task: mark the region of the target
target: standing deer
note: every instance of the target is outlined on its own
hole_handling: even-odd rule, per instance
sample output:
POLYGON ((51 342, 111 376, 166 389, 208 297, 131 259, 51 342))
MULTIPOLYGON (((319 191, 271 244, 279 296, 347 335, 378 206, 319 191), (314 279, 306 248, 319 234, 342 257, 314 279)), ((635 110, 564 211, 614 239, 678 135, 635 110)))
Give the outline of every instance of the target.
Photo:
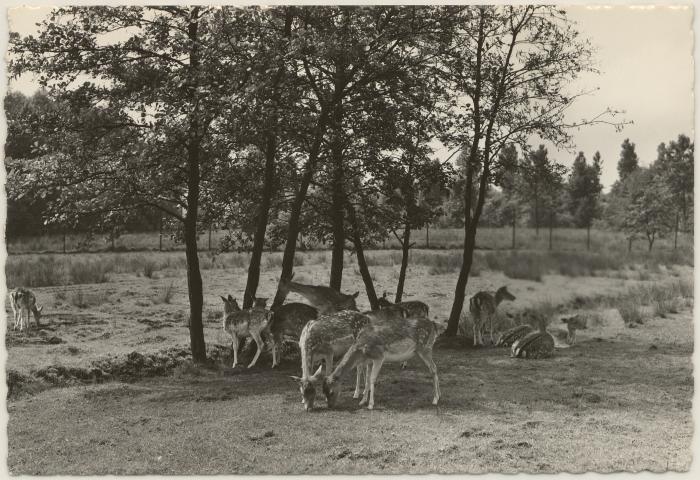
POLYGON ((567 325, 567 343, 570 345, 574 345, 576 342, 576 330, 582 330, 587 329, 587 319, 579 315, 575 315, 568 318, 562 318, 561 321, 567 325))
POLYGON ((474 345, 483 345, 483 340, 482 336, 484 324, 489 320, 491 342, 494 343, 493 332, 493 317, 495 316, 496 310, 499 304, 504 301, 512 301, 517 298, 508 291, 506 285, 494 292, 481 291, 470 298, 470 312, 472 316, 473 324, 473 329, 474 345))
MULTIPOLYGON (((316 391, 315 387, 323 378, 322 373, 323 365, 311 376, 311 369, 317 361, 324 360, 327 376, 332 370, 333 358, 343 355, 354 342, 361 329, 370 323, 371 318, 359 312, 346 310, 332 314, 323 316, 315 320, 309 321, 303 329, 299 340, 302 368, 302 377, 292 376, 290 377, 299 383, 303 403, 307 411, 313 409, 316 391)), ((361 370, 358 367, 355 398, 359 397, 359 389, 361 370)))
POLYGON ((263 345, 262 332, 268 328, 271 317, 271 312, 265 310, 262 302, 256 302, 256 306, 249 310, 241 310, 236 300, 229 294, 228 298, 221 296, 224 303, 223 330, 232 336, 232 343, 234 358, 232 368, 235 368, 238 362, 238 356, 239 338, 252 337, 256 344, 257 350, 255 355, 248 368, 254 366, 262 350, 263 345))
POLYGON ((359 371, 366 364, 368 372, 365 376, 365 390, 360 405, 367 405, 369 409, 373 409, 375 404, 374 397, 375 383, 384 362, 403 362, 416 355, 424 362, 433 376, 434 390, 433 405, 437 405, 440 397, 439 381, 436 366, 432 357, 432 350, 437 334, 437 326, 432 322, 424 318, 410 318, 405 320, 394 319, 371 322, 360 331, 355 341, 332 373, 323 380, 323 390, 330 408, 334 407, 339 394, 338 381, 351 369, 357 367, 359 371))
POLYGON ((280 348, 285 338, 290 338, 298 342, 303 329, 308 322, 318 317, 318 312, 315 308, 303 303, 289 303, 281 306, 273 311, 270 326, 273 362, 272 368, 274 368, 279 364, 280 348))
POLYGON ((325 315, 344 310, 357 310, 355 300, 358 296, 359 292, 349 295, 343 294, 330 287, 307 285, 291 281, 291 279, 281 283, 281 288, 288 292, 294 292, 303 296, 317 309, 319 314, 325 315))
POLYGON ((429 307, 425 303, 418 301, 407 301, 394 304, 387 299, 387 292, 385 291, 382 297, 378 299, 379 308, 382 309, 393 306, 399 306, 407 310, 409 317, 416 317, 429 318, 429 307))
POLYGON ((36 302, 36 298, 33 292, 23 288, 18 288, 10 293, 10 301, 14 316, 14 330, 19 326, 20 331, 24 331, 25 323, 28 330, 29 326, 30 310, 34 317, 37 328, 41 326, 40 322, 41 314, 43 307, 37 307, 36 302))

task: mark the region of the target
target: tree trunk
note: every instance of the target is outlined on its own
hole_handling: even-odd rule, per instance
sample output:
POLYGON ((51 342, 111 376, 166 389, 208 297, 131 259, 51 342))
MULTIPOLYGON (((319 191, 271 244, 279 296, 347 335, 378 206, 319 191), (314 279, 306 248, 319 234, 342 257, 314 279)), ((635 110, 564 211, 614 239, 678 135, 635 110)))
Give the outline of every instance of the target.
POLYGON ((469 275, 473 259, 473 254, 475 243, 475 236, 470 233, 469 229, 465 229, 465 238, 463 250, 462 266, 458 277, 455 289, 453 306, 451 310, 447 328, 445 332, 445 336, 455 336, 457 333, 461 313, 464 305, 465 293, 469 275))
POLYGON ((345 210, 344 179, 342 139, 342 104, 338 104, 334 110, 333 119, 334 138, 331 147, 331 156, 333 172, 332 189, 332 217, 331 221, 332 225, 333 244, 331 261, 329 286, 337 291, 341 291, 344 258, 345 240, 344 217, 345 210))
POLYGON ((159 251, 162 251, 163 230, 163 219, 161 214, 159 221, 159 251))
POLYGON ((276 308, 282 305, 286 296, 286 291, 279 288, 281 282, 290 279, 293 271, 293 265, 296 248, 296 241, 299 233, 301 212, 309 186, 315 172, 317 162, 323 137, 325 133, 327 120, 327 113, 323 107, 317 123, 314 141, 310 150, 304 173, 301 180, 299 188, 295 196, 290 214, 288 230, 282 262, 282 270, 280 276, 280 282, 271 308, 276 308))
POLYGON ((264 247, 265 235, 269 217, 269 211, 272 200, 275 171, 275 162, 276 144, 274 134, 269 134, 266 144, 265 157, 265 165, 263 189, 258 210, 252 250, 243 302, 243 308, 247 309, 253 306, 256 295, 259 282, 261 260, 264 247))
POLYGON ((550 252, 553 248, 553 230, 554 216, 553 212, 550 212, 549 227, 549 248, 550 252))
POLYGON ((379 307, 378 301, 372 278, 365 258, 360 234, 354 209, 348 202, 347 208, 350 221, 352 226, 353 238, 358 265, 365 287, 368 299, 372 310, 378 309, 379 307))
POLYGON ((429 224, 426 224, 426 249, 428 249, 430 248, 429 239, 429 224))
POLYGON ((678 249, 677 248, 678 237, 679 225, 679 215, 677 211, 675 220, 674 239, 674 250, 678 249))
POLYGON ((67 250, 67 244, 66 233, 64 230, 63 235, 63 253, 66 254, 67 250))
POLYGON ((211 252, 211 245, 212 231, 212 227, 213 226, 209 225, 208 238, 208 251, 211 252))
MULTIPOLYGON (((197 240, 197 226, 200 186, 200 134, 199 113, 195 101, 195 109, 191 114, 188 134, 187 159, 188 184, 187 199, 187 212, 184 222, 184 236, 187 264, 187 277, 190 308, 190 319, 189 326, 192 356, 194 363, 202 363, 206 361, 206 351, 203 330, 202 316, 203 300, 203 288, 199 262, 197 240)), ((191 41, 190 54, 190 68, 196 72, 199 66, 198 47, 198 23, 199 7, 193 7, 192 18, 188 26, 188 37, 191 41)), ((194 88, 192 94, 194 100, 194 92, 194 88)))
POLYGON ((587 226, 587 250, 590 251, 590 231, 591 227, 590 222, 587 226))
POLYGON ((113 227, 111 234, 111 250, 113 253, 116 249, 115 244, 116 237, 115 230, 113 227))
POLYGON ((648 251, 651 253, 655 238, 655 235, 647 235, 648 239, 649 246, 648 251))
POLYGON ((516 211, 514 206, 513 210, 512 225, 512 249, 515 250, 516 248, 516 211))
POLYGON ((539 200, 536 196, 535 201, 535 219, 536 237, 539 237, 539 228, 540 224, 539 217, 539 200))
POLYGON ((410 246, 410 237, 411 229, 407 222, 405 226, 402 242, 402 258, 395 299, 395 303, 401 302, 402 298, 409 256, 410 246))
POLYGON ((628 253, 631 253, 632 249, 633 238, 631 237, 629 237, 628 240, 628 253))

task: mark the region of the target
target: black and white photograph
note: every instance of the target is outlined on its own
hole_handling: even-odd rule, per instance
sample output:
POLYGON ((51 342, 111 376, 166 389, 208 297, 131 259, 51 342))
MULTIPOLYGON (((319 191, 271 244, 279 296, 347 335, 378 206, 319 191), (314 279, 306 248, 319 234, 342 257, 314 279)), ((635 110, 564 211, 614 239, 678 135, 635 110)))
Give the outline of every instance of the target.
POLYGON ((3 155, 1 222, 4 227, 4 310, 5 438, 2 470, 10 476, 196 475, 529 474, 698 471, 693 463, 694 239, 694 4, 495 3, 400 5, 174 3, 57 3, 9 5, 4 10, 3 155))

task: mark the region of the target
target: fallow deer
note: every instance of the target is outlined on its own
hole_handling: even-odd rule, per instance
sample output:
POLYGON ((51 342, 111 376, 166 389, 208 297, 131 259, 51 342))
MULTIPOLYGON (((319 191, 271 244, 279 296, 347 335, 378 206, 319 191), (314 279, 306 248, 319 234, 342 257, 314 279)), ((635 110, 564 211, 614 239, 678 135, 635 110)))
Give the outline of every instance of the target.
POLYGON ((386 290, 378 300, 379 308, 382 309, 392 306, 400 306, 405 309, 410 317, 418 317, 429 318, 429 307, 425 303, 418 301, 408 301, 396 303, 393 303, 387 299, 387 293, 386 290))
POLYGON ((315 308, 303 303, 289 303, 281 306, 273 311, 270 327, 273 361, 272 368, 274 368, 279 364, 280 348, 283 342, 287 338, 292 339, 298 342, 302 331, 305 325, 310 321, 318 317, 318 312, 315 308))
POLYGON ((553 336, 546 331, 546 322, 543 317, 537 318, 538 330, 531 332, 514 342, 511 347, 511 356, 520 358, 535 359, 547 358, 553 355, 555 348, 555 342, 553 336))
MULTIPOLYGON (((375 383, 384 362, 403 362, 416 355, 424 362, 433 376, 434 390, 433 405, 437 405, 440 397, 439 381, 436 366, 432 357, 432 350, 437 334, 437 326, 426 318, 409 318, 404 320, 396 319, 372 322, 364 326, 342 359, 330 375, 323 379, 323 390, 330 408, 334 407, 339 394, 338 382, 347 372, 356 367, 359 371, 366 364, 368 372, 365 376, 365 390, 360 405, 367 405, 369 409, 373 409, 375 404, 374 397, 375 383)), ((316 373, 321 374, 320 370, 316 373)))
POLYGON ((587 329, 587 319, 579 315, 575 315, 568 318, 562 318, 561 321, 567 325, 567 336, 566 340, 569 345, 574 345, 576 342, 576 330, 583 330, 587 329))
POLYGON ((23 288, 18 288, 10 293, 10 301, 14 316, 14 325, 13 329, 15 329, 19 326, 20 331, 24 331, 25 323, 28 330, 29 326, 30 311, 33 314, 37 328, 41 326, 40 322, 41 314, 43 307, 37 307, 36 303, 36 298, 33 292, 23 288))
POLYGON ((512 301, 517 298, 508 291, 506 285, 493 292, 481 291, 470 298, 470 312, 472 316, 473 326, 473 337, 474 345, 483 345, 483 328, 487 320, 489 321, 491 342, 494 343, 493 332, 493 317, 495 316, 496 310, 499 304, 504 301, 512 301))
POLYGON ((303 296, 317 309, 319 314, 325 315, 345 310, 357 310, 355 300, 358 296, 359 292, 349 295, 343 294, 332 288, 323 286, 307 285, 291 281, 291 277, 289 280, 281 282, 281 288, 289 292, 294 292, 303 296))
MULTIPOLYGON (((346 310, 328 315, 321 316, 317 319, 309 321, 302 330, 300 337, 299 344, 301 355, 302 377, 292 376, 299 384, 303 402, 307 411, 313 409, 316 391, 315 386, 321 381, 323 365, 312 375, 310 370, 317 361, 323 360, 325 364, 326 376, 332 372, 333 358, 343 355, 354 342, 360 330, 371 322, 371 318, 357 311, 346 310)), ((358 368, 356 390, 355 395, 359 398, 359 391, 360 377, 362 369, 358 368)))
POLYGON ((257 350, 255 355, 248 368, 254 366, 263 348, 262 332, 268 328, 271 317, 271 312, 262 308, 260 303, 249 310, 241 310, 236 300, 229 294, 228 298, 221 296, 224 303, 223 330, 232 336, 232 343, 234 358, 232 368, 235 368, 238 362, 238 356, 239 338, 252 337, 256 344, 257 350))

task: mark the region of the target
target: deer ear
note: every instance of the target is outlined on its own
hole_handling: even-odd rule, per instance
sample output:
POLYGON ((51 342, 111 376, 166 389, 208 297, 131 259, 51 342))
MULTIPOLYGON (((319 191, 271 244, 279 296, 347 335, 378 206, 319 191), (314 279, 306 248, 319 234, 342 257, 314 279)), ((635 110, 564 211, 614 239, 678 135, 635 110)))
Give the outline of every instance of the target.
POLYGON ((352 295, 352 298, 357 298, 359 296, 359 292, 360 291, 356 292, 352 295))
POLYGON ((227 303, 228 301, 226 297, 222 296, 219 297, 224 301, 222 302, 227 303))

